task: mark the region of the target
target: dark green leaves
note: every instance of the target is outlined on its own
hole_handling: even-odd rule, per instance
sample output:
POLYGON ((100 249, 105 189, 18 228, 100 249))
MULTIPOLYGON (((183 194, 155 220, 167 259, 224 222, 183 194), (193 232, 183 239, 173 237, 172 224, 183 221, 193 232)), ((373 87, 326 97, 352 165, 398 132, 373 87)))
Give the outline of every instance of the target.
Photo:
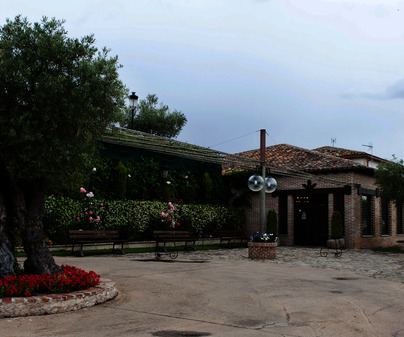
POLYGON ((64 21, 44 17, 41 22, 32 24, 19 15, 13 21, 7 20, 5 25, 0 28, 0 162, 6 163, 13 176, 25 179, 40 177, 62 177, 81 167, 88 153, 92 151, 96 140, 100 139, 106 127, 123 119, 124 99, 128 91, 118 77, 118 57, 109 57, 109 51, 105 48, 100 51, 94 46, 95 40, 91 34, 80 39, 69 38, 63 26, 64 21))
POLYGON ((187 120, 184 114, 176 110, 170 112, 168 106, 163 104, 158 105, 158 96, 149 94, 145 100, 140 100, 139 105, 136 110, 133 120, 131 118, 131 111, 127 112, 128 127, 132 129, 157 135, 170 138, 176 138, 186 124, 187 120))

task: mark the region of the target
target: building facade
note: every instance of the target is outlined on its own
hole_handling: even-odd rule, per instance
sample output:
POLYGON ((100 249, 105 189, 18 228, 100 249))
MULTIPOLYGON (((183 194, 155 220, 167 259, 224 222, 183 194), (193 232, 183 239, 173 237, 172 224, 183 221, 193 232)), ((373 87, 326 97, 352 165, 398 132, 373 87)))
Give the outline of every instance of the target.
MULTIPOLYGON (((309 150, 285 144, 266 147, 267 166, 271 168, 282 168, 307 173, 305 177, 288 174, 273 175, 279 184, 275 193, 266 195, 266 210, 275 209, 278 215, 279 237, 281 245, 309 245, 316 246, 325 245, 331 233, 331 218, 334 211, 339 211, 343 219, 345 243, 347 248, 374 248, 382 246, 393 246, 397 244, 397 240, 404 240, 403 225, 403 212, 402 207, 397 207, 392 203, 385 202, 380 198, 374 175, 377 164, 385 160, 366 153, 331 147, 325 147, 309 150)), ((252 233, 259 230, 259 214, 260 200, 259 193, 250 192, 252 207, 246 209, 246 233, 252 233)), ((254 158, 259 158, 259 150, 242 152, 238 155, 254 158)))

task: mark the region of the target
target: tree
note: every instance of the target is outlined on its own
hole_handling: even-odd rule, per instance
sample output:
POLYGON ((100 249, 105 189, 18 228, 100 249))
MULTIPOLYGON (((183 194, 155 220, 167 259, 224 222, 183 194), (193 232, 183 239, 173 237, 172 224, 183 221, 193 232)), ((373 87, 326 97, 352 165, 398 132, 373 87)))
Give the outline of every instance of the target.
POLYGON ((399 204, 404 201, 404 164, 403 160, 398 160, 394 155, 391 161, 380 163, 377 168, 375 175, 376 179, 376 183, 379 187, 381 196, 384 200, 388 201, 392 201, 399 204))
POLYGON ((64 21, 43 17, 41 21, 33 24, 29 23, 25 17, 17 16, 12 22, 9 18, 0 29, 0 180, 3 184, 0 190, 11 206, 7 211, 8 219, 15 218, 17 221, 7 221, 7 227, 18 221, 22 242, 27 256, 24 266, 26 274, 56 273, 61 270, 55 263, 46 245, 42 222, 45 195, 51 184, 69 180, 69 176, 81 169, 94 150, 94 146, 109 125, 123 120, 124 99, 127 94, 127 90, 118 77, 118 57, 109 57, 109 51, 105 47, 100 51, 94 46, 95 40, 92 34, 79 39, 68 37, 63 25, 64 21))
POLYGON ((168 106, 162 103, 158 106, 158 97, 154 94, 148 94, 145 100, 140 100, 135 112, 136 112, 132 121, 132 111, 127 111, 127 127, 132 129, 157 135, 170 138, 176 138, 186 124, 187 120, 184 114, 176 110, 170 112, 168 106))

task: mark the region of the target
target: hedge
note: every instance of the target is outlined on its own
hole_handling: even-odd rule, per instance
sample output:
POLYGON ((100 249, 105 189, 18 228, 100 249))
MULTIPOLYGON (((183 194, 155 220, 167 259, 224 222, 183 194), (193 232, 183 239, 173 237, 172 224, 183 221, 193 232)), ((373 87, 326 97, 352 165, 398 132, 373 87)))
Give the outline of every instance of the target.
MULTIPOLYGON (((68 244, 68 229, 118 229, 131 240, 150 238, 153 230, 158 229, 171 229, 170 223, 160 214, 167 212, 170 208, 168 202, 148 201, 118 200, 102 202, 94 199, 76 200, 65 197, 48 196, 45 203, 45 213, 43 221, 45 233, 54 244, 68 244), (99 216, 99 221, 88 221, 89 216, 95 219, 99 216), (83 211, 88 211, 87 218, 83 219, 83 211)), ((174 212, 170 215, 175 221, 177 230, 189 230, 193 235, 216 237, 220 229, 237 229, 242 228, 244 216, 241 209, 232 207, 211 205, 174 204, 174 212)))

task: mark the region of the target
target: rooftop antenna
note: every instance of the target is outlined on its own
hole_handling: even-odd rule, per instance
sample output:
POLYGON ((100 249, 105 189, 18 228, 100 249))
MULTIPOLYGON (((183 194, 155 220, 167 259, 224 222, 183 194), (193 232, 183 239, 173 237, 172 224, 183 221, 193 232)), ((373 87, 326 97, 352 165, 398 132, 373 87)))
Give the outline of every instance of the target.
POLYGON ((336 138, 331 138, 331 142, 333 148, 334 146, 335 148, 336 138))
POLYGON ((367 144, 369 145, 363 144, 361 145, 364 146, 368 148, 368 150, 372 151, 371 152, 371 155, 373 155, 373 147, 372 143, 367 144))

